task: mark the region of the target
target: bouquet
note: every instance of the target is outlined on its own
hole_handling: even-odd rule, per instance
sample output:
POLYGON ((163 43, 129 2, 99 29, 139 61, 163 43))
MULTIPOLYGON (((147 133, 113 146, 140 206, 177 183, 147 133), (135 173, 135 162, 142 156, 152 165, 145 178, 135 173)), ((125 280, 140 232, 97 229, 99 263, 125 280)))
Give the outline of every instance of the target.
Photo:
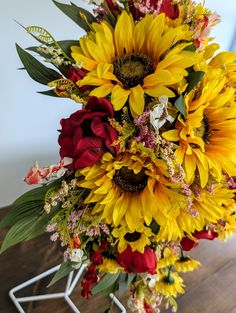
POLYGON ((235 199, 236 181, 236 111, 235 93, 236 75, 236 54, 232 52, 217 52, 219 47, 210 36, 210 30, 220 20, 218 15, 191 0, 91 0, 92 8, 91 13, 73 4, 65 4, 53 1, 55 5, 85 31, 85 35, 78 40, 56 41, 50 33, 42 27, 34 26, 24 27, 40 44, 24 50, 16 44, 17 51, 26 71, 36 81, 50 87, 41 94, 57 97, 71 98, 75 103, 75 112, 69 116, 61 119, 58 141, 60 148, 60 160, 58 164, 42 168, 36 163, 29 171, 25 179, 26 183, 41 185, 29 191, 16 200, 11 211, 2 220, 0 226, 11 226, 1 247, 1 253, 18 242, 31 239, 46 231, 50 233, 52 241, 59 241, 64 249, 64 260, 54 281, 85 263, 87 267, 81 282, 83 297, 88 298, 97 293, 122 292, 129 288, 130 294, 128 305, 131 312, 160 312, 160 306, 171 307, 174 313, 177 309, 176 297, 186 291, 181 273, 197 269, 201 264, 189 256, 189 251, 198 245, 202 239, 227 238, 236 231, 235 199), (32 55, 36 55, 52 65, 47 67, 32 55))

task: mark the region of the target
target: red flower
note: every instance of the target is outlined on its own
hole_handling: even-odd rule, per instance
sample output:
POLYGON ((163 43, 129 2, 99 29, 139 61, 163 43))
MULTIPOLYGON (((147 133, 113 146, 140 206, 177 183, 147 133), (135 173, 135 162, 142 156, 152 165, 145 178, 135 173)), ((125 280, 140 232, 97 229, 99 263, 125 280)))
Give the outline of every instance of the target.
POLYGON ((103 257, 101 253, 101 251, 99 248, 97 251, 93 251, 91 254, 90 259, 93 264, 97 265, 101 265, 103 262, 103 257))
POLYGON ((195 238, 199 239, 203 239, 212 240, 216 238, 217 236, 218 238, 218 233, 213 230, 215 229, 211 229, 208 231, 204 229, 205 230, 199 231, 201 232, 196 231, 193 235, 195 238))
POLYGON ((82 290, 81 292, 81 296, 87 299, 89 299, 91 296, 91 292, 90 290, 94 283, 92 282, 94 281, 89 281, 90 280, 86 281, 81 281, 82 290))
POLYGON ((81 281, 81 283, 82 289, 81 294, 84 298, 89 299, 91 295, 91 291, 90 290, 93 285, 98 281, 98 277, 96 273, 96 268, 94 265, 90 265, 88 268, 86 273, 84 274, 83 279, 85 279, 85 281, 81 281))
POLYGON ((160 13, 165 13, 165 15, 171 19, 175 19, 179 17, 179 8, 177 4, 172 4, 172 0, 163 0, 160 9, 160 13))
POLYGON ((104 98, 90 97, 85 109, 79 110, 71 115, 69 118, 61 120, 61 127, 62 125, 61 133, 58 140, 60 147, 60 155, 63 157, 69 157, 73 159, 73 163, 68 166, 69 169, 74 169, 83 168, 95 164, 107 150, 114 154, 118 151, 118 147, 111 146, 112 142, 117 139, 117 131, 108 123, 108 118, 114 116, 113 108, 110 102, 104 98))
POLYGON ((151 306, 144 300, 144 305, 145 313, 154 313, 154 311, 153 311, 151 306))
POLYGON ((140 253, 139 251, 134 251, 134 253, 129 245, 127 247, 122 253, 118 254, 117 262, 124 268, 126 272, 131 273, 131 272, 138 273, 145 273, 147 272, 151 274, 156 274, 157 260, 156 256, 154 252, 151 248, 147 246, 145 249, 144 253, 140 253))
POLYGON ((172 0, 162 0, 162 3, 159 9, 159 1, 155 0, 142 0, 136 3, 134 0, 128 0, 129 8, 131 13, 136 21, 140 20, 140 18, 145 16, 147 7, 148 9, 148 13, 152 13, 157 14, 156 12, 162 13, 166 13, 164 14, 171 19, 175 19, 179 17, 179 9, 178 4, 174 4, 173 5, 172 0))
MULTIPOLYGON (((215 232, 214 229, 211 229, 208 231, 204 229, 205 230, 199 231, 201 232, 197 231, 193 234, 193 238, 194 237, 199 240, 199 239, 203 239, 212 240, 218 237, 218 233, 215 232)), ((183 250, 186 251, 190 251, 190 250, 198 245, 198 241, 191 240, 191 239, 187 237, 183 237, 183 238, 180 243, 183 250)))
POLYGON ((198 245, 198 242, 190 239, 191 238, 185 237, 183 237, 180 243, 183 250, 185 251, 189 251, 191 250, 198 245))
POLYGON ((87 270, 88 271, 84 274, 83 278, 86 280, 91 281, 94 283, 96 283, 98 281, 98 277, 96 273, 96 267, 94 265, 90 265, 87 270))

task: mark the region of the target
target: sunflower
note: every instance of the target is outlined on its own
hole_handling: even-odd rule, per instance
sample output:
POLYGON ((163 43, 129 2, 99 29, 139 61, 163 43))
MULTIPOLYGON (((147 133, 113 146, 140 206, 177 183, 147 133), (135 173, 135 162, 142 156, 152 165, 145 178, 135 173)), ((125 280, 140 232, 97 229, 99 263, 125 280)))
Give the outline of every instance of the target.
POLYGON ((186 181, 190 184, 199 176, 201 188, 206 186, 209 180, 209 175, 213 176, 217 181, 221 181, 223 171, 232 176, 236 174, 236 162, 235 158, 236 152, 236 116, 235 93, 235 89, 227 85, 228 80, 223 71, 219 69, 210 69, 202 83, 202 90, 198 96, 199 90, 188 95, 185 99, 187 110, 187 115, 184 120, 180 115, 174 129, 161 134, 165 139, 170 141, 177 142, 179 146, 175 153, 178 162, 182 164, 186 173, 186 181))
POLYGON ((192 259, 186 256, 182 256, 175 262, 174 266, 176 270, 176 271, 181 272, 187 272, 192 271, 198 268, 202 264, 199 261, 192 259))
POLYGON ((183 284, 183 280, 177 273, 169 270, 161 273, 160 274, 160 278, 158 282, 156 284, 154 288, 156 291, 162 293, 163 295, 168 297, 169 296, 176 297, 179 295, 177 294, 182 294, 185 292, 184 289, 185 285, 183 284))
POLYGON ((158 267, 159 269, 168 267, 174 265, 178 258, 178 256, 174 253, 173 252, 169 247, 165 247, 163 251, 163 256, 158 262, 158 267))
POLYGON ((142 253, 144 253, 145 246, 150 245, 150 237, 154 235, 153 234, 150 228, 145 226, 142 224, 136 226, 136 229, 131 232, 127 226, 122 226, 118 228, 116 228, 112 231, 112 235, 116 238, 118 238, 118 251, 119 253, 123 252, 126 248, 129 244, 132 250, 133 251, 137 251, 136 250, 142 253))
POLYGON ((199 54, 184 49, 191 45, 192 33, 187 25, 181 25, 174 28, 167 28, 165 14, 160 14, 156 17, 152 15, 148 14, 140 21, 135 24, 131 15, 124 10, 119 17, 114 29, 105 22, 91 24, 92 30, 88 36, 80 39, 80 46, 72 46, 72 56, 77 63, 81 64, 82 68, 87 71, 87 75, 76 83, 81 87, 86 85, 95 86, 90 94, 99 97, 105 97, 111 94, 111 101, 116 111, 121 109, 128 99, 131 113, 134 117, 143 113, 145 104, 144 94, 154 97, 164 96, 175 97, 173 90, 176 86, 188 73, 186 69, 199 62, 199 54))
POLYGON ((164 206, 161 211, 158 207, 158 212, 156 220, 160 227, 159 232, 156 237, 156 241, 175 241, 179 240, 185 236, 187 233, 189 236, 196 231, 201 231, 207 223, 209 224, 211 223, 216 224, 225 214, 226 208, 234 203, 233 196, 234 198, 234 192, 225 188, 220 184, 215 185, 215 189, 213 193, 206 190, 201 190, 198 196, 193 196, 191 210, 197 214, 191 215, 186 208, 188 208, 186 204, 181 206, 181 203, 170 211, 169 214, 165 214, 165 217, 161 217, 165 208, 164 206))
POLYGON ((128 149, 125 153, 121 153, 114 159, 112 155, 108 152, 103 155, 101 162, 94 165, 77 171, 77 176, 82 176, 82 178, 78 183, 78 187, 86 188, 91 190, 84 202, 85 204, 94 203, 93 214, 102 213, 101 219, 104 219, 106 223, 111 224, 116 227, 119 225, 127 225, 130 233, 137 231, 137 226, 145 223, 148 227, 155 218, 158 225, 163 224, 168 216, 172 216, 176 214, 175 209, 181 205, 183 208, 187 206, 187 200, 185 196, 178 193, 178 185, 169 182, 166 176, 167 172, 165 161, 157 159, 155 163, 148 155, 142 152, 131 153, 128 149), (177 190, 169 188, 168 184, 169 184, 177 190))

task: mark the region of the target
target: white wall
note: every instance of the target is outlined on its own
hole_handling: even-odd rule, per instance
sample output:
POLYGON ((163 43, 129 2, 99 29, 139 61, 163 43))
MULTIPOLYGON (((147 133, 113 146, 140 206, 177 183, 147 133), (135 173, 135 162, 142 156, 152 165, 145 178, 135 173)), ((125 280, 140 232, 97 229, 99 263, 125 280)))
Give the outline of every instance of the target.
MULTIPOLYGON (((57 9, 50 0, 0 0, 0 24, 1 36, 0 61, 1 67, 0 90, 0 207, 11 204, 15 198, 28 188, 22 180, 29 168, 36 159, 43 165, 47 165, 55 163, 59 160, 57 140, 60 119, 67 116, 80 107, 70 100, 49 97, 37 94, 36 91, 46 90, 45 86, 36 83, 29 78, 25 71, 16 71, 21 65, 15 49, 15 41, 22 47, 26 47, 37 44, 24 30, 15 23, 14 19, 26 26, 33 25, 44 26, 57 40, 68 39, 77 39, 83 34, 77 25, 57 9)), ((217 27, 217 36, 224 50, 230 45, 233 32, 232 27, 236 10, 236 1, 230 0, 223 7, 222 0, 208 0, 209 7, 217 9, 222 15, 222 24, 217 27)), ((78 6, 83 3, 79 0, 73 0, 78 6)))

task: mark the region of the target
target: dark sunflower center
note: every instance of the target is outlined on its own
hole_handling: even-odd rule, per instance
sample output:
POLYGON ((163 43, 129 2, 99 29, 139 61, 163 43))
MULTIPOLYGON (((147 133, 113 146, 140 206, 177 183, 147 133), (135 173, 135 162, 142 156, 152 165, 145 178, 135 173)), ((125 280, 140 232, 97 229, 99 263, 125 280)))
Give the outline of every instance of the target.
POLYGON ((174 284, 175 281, 174 278, 170 275, 166 276, 163 278, 163 280, 164 282, 168 284, 174 284))
POLYGON ((124 190, 130 192, 136 192, 144 189, 147 184, 148 177, 147 176, 144 169, 142 169, 139 173, 135 174, 133 171, 134 170, 130 170, 126 167, 122 167, 120 170, 116 171, 116 172, 113 178, 117 186, 121 187, 124 190))
POLYGON ((127 234, 123 237, 127 240, 126 241, 130 242, 134 242, 140 239, 141 237, 141 233, 134 231, 136 232, 130 233, 125 233, 127 234))
POLYGON ((154 70, 153 65, 151 61, 147 56, 140 54, 132 54, 128 55, 125 55, 120 58, 116 58, 114 61, 114 73, 115 75, 120 81, 123 85, 125 89, 128 89, 136 86, 139 84, 143 84, 143 79, 148 75, 154 72, 154 70))
POLYGON ((179 261, 179 262, 184 263, 189 261, 191 259, 188 257, 184 256, 180 258, 179 261))
POLYGON ((208 143, 211 135, 211 132, 208 118, 205 116, 204 116, 201 122, 201 126, 200 127, 195 129, 194 131, 195 135, 202 138, 205 143, 208 143))

